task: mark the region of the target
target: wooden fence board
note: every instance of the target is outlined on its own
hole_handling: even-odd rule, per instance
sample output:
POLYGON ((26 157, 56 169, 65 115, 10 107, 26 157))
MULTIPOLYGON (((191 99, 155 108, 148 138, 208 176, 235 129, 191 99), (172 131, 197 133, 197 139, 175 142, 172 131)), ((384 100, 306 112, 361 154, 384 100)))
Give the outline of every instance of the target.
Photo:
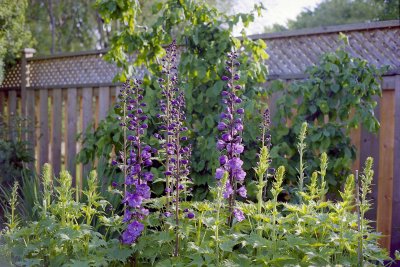
POLYGON ((41 90, 40 91, 40 117, 39 115, 40 126, 39 131, 40 129, 39 150, 39 168, 42 168, 43 164, 47 163, 49 159, 48 160, 49 148, 49 133, 48 112, 48 91, 47 89, 43 89, 41 90))
POLYGON ((99 108, 98 113, 99 121, 105 119, 109 108, 110 102, 110 87, 100 87, 99 90, 99 108))
MULTIPOLYGON (((369 133, 366 129, 362 129, 361 135, 360 154, 360 165, 361 163, 360 170, 364 165, 365 161, 368 157, 372 157, 374 160, 373 171, 374 169, 374 178, 372 184, 372 191, 369 196, 371 203, 371 208, 366 214, 366 218, 374 222, 371 224, 376 228, 377 212, 378 188, 379 161, 380 157, 379 156, 379 133, 377 134, 369 133)), ((380 105, 378 104, 374 110, 376 118, 380 119, 380 105)), ((380 102, 379 97, 375 97, 375 101, 380 102)))
POLYGON ((62 125, 61 127, 62 119, 62 89, 53 89, 52 92, 52 142, 51 140, 52 146, 52 163, 54 172, 57 176, 61 170, 61 142, 62 134, 61 136, 62 125))
POLYGON ((378 181, 378 199, 377 222, 377 231, 382 232, 383 236, 380 240, 380 244, 384 247, 390 250, 390 241, 392 213, 393 174, 393 167, 394 137, 394 127, 393 123, 394 119, 394 90, 390 91, 385 91, 381 100, 381 126, 379 140, 379 154, 380 152, 379 167, 380 171, 378 181))
POLYGON ((10 137, 10 139, 14 140, 16 138, 15 131, 14 126, 15 128, 14 118, 12 118, 16 115, 17 109, 17 92, 14 90, 10 91, 9 90, 8 99, 8 113, 9 119, 8 123, 10 132, 9 131, 10 137))
POLYGON ((5 115, 6 101, 6 97, 5 92, 1 91, 0 92, 0 122, 2 122, 3 118, 4 113, 5 115))
MULTIPOLYGON (((35 130, 37 125, 36 124, 36 116, 35 110, 36 102, 35 91, 31 90, 27 90, 26 95, 26 102, 27 100, 26 107, 28 123, 28 131, 27 138, 28 142, 32 148, 33 147, 36 152, 36 145, 35 130)), ((28 165, 33 170, 35 167, 34 163, 32 163, 28 165)))
POLYGON ((395 103, 394 126, 395 130, 394 137, 394 167, 393 196, 393 201, 392 208, 393 212, 392 217, 391 242, 392 254, 394 249, 400 249, 400 75, 397 75, 395 85, 395 97, 394 95, 395 103))
POLYGON ((352 167, 354 173, 356 171, 354 170, 359 170, 361 169, 360 160, 360 155, 361 137, 361 127, 359 124, 358 128, 354 129, 353 128, 350 132, 351 143, 356 147, 356 158, 354 161, 352 167))
POLYGON ((72 184, 74 188, 76 184, 76 163, 75 159, 76 155, 76 146, 77 124, 77 88, 69 88, 67 95, 68 95, 67 102, 67 111, 66 130, 67 133, 66 138, 66 168, 70 173, 73 178, 72 184))
MULTIPOLYGON (((88 130, 92 131, 92 128, 88 129, 87 127, 92 123, 93 119, 93 89, 91 88, 83 88, 82 97, 82 132, 85 133, 87 129, 88 130)), ((89 173, 91 168, 91 164, 84 164, 83 167, 83 173, 82 178, 85 179, 89 173)))

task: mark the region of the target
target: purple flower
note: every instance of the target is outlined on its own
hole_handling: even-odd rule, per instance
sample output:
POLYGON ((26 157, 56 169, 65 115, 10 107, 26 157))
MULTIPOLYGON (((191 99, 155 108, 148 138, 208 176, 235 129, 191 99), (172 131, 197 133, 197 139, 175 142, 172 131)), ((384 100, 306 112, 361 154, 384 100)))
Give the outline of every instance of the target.
POLYGON ((236 123, 235 125, 235 129, 238 131, 243 131, 243 124, 241 123, 236 123))
POLYGON ((233 210, 233 214, 234 216, 237 220, 239 222, 243 221, 245 218, 245 217, 242 211, 236 208, 233 210))
POLYGON ((113 187, 118 187, 118 183, 117 183, 113 181, 111 185, 113 187))
POLYGON ((143 179, 146 181, 152 181, 154 177, 153 173, 149 172, 145 172, 143 175, 143 179))
POLYGON ((241 186, 237 191, 237 192, 241 197, 246 198, 247 196, 247 191, 245 187, 243 186, 241 186))
POLYGON ((222 179, 225 173, 225 170, 222 168, 217 168, 216 171, 215 178, 218 180, 222 179))
POLYGON ((123 222, 128 222, 130 221, 132 217, 132 213, 131 211, 127 209, 125 212, 123 220, 123 222))
POLYGON ((227 150, 228 152, 232 152, 232 151, 237 154, 241 154, 243 152, 244 148, 244 146, 240 144, 234 143, 232 144, 228 144, 227 146, 227 150))
POLYGON ((241 169, 242 165, 243 165, 243 161, 239 158, 235 157, 231 159, 230 159, 228 163, 228 166, 230 170, 236 170, 241 169))
POLYGON ((137 221, 133 221, 133 222, 129 224, 127 228, 122 234, 122 243, 127 244, 129 245, 134 243, 136 240, 141 234, 144 229, 144 225, 137 221))
POLYGON ((219 141, 218 139, 217 144, 216 146, 218 150, 223 150, 225 148, 226 144, 224 141, 220 140, 219 141))
POLYGON ((164 212, 164 214, 163 215, 168 218, 171 217, 172 213, 171 215, 171 212, 164 212))
POLYGON ((227 199, 234 193, 234 191, 230 183, 228 182, 230 181, 228 181, 225 186, 225 191, 223 192, 223 196, 226 200, 227 199))
POLYGON ((246 172, 244 170, 240 169, 234 169, 233 171, 232 169, 232 174, 235 179, 240 182, 243 182, 245 178, 246 174, 246 172))
POLYGON ((190 212, 187 214, 187 216, 189 219, 193 219, 195 217, 194 213, 190 212))
POLYGON ((221 80, 222 79, 224 81, 228 81, 230 79, 226 76, 222 76, 221 80))
POLYGON ((232 136, 228 133, 224 133, 221 137, 224 142, 228 142, 232 140, 232 136))
POLYGON ((222 131, 226 129, 227 125, 223 122, 219 122, 217 128, 218 130, 222 131))
POLYGON ((136 186, 136 193, 139 195, 144 199, 149 199, 151 195, 150 188, 147 184, 141 184, 136 186))
POLYGON ((225 155, 221 155, 223 156, 220 156, 219 161, 220 165, 223 165, 227 163, 228 159, 229 158, 225 155))
POLYGON ((129 207, 134 208, 139 208, 141 206, 143 198, 142 196, 136 193, 134 193, 126 192, 126 196, 124 202, 128 203, 129 207))

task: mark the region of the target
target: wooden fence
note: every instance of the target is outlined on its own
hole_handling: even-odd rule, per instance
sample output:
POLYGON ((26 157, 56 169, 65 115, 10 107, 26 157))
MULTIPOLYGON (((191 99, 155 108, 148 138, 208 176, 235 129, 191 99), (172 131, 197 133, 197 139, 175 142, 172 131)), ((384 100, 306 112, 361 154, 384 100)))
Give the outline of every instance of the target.
MULTIPOLYGON (((389 249, 400 249, 400 48, 400 23, 395 21, 361 25, 341 26, 256 36, 266 41, 270 58, 266 63, 270 68, 270 79, 282 79, 286 80, 304 78, 304 69, 318 61, 318 56, 325 52, 334 50, 338 45, 339 31, 349 36, 352 54, 366 59, 378 66, 389 65, 391 70, 382 78, 383 97, 379 99, 375 114, 380 118, 381 128, 378 135, 373 135, 362 129, 353 131, 352 140, 358 149, 358 153, 354 168, 359 170, 368 155, 375 158, 375 178, 372 194, 373 210, 367 215, 376 222, 377 230, 383 233, 382 244, 389 249)), ((19 114, 27 116, 38 127, 30 126, 35 130, 26 138, 35 145, 36 170, 46 162, 51 162, 56 173, 62 169, 68 169, 74 177, 81 177, 91 167, 76 165, 75 158, 82 145, 75 138, 93 122, 95 128, 106 115, 108 110, 115 100, 118 90, 118 84, 112 83, 112 79, 118 71, 117 67, 102 60, 103 51, 86 52, 42 57, 33 57, 34 50, 25 49, 23 59, 7 72, 5 81, 0 87, 0 114, 19 114)), ((274 108, 274 97, 271 101, 272 113, 274 108)))

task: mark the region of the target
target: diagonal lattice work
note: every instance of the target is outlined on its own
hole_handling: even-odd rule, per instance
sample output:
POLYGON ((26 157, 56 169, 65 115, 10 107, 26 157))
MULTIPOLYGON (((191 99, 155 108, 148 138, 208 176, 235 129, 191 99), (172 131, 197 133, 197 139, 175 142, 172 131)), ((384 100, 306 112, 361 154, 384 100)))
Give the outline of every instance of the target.
MULTIPOLYGON (((353 56, 362 58, 379 67, 388 65, 392 74, 400 72, 400 23, 396 21, 386 21, 367 24, 347 25, 329 27, 318 29, 312 29, 252 36, 253 39, 263 39, 267 44, 267 51, 270 57, 266 62, 269 68, 270 79, 281 78, 288 79, 303 75, 307 68, 317 63, 323 53, 336 50, 340 44, 339 35, 341 31, 348 36, 350 44, 349 50, 353 56)), ((39 57, 28 59, 29 70, 28 87, 39 88, 64 87, 104 84, 111 84, 114 76, 119 72, 116 66, 103 60, 103 56, 106 51, 96 51, 94 52, 84 52, 52 56, 39 57)), ((21 86, 20 64, 17 64, 6 73, 6 77, 0 88, 17 88, 21 86)), ((138 76, 142 76, 145 70, 138 70, 138 76)))
MULTIPOLYGON (((339 36, 339 32, 329 32, 331 33, 302 35, 296 36, 288 36, 264 38, 268 46, 267 51, 270 57, 267 63, 269 67, 270 76, 287 76, 303 74, 308 67, 317 63, 321 55, 324 53, 336 50, 340 45, 339 36)), ((391 72, 398 70, 400 66, 400 27, 398 23, 396 27, 373 29, 345 32, 349 40, 349 45, 348 50, 353 56, 362 58, 366 60, 370 63, 378 67, 389 66, 391 72)))

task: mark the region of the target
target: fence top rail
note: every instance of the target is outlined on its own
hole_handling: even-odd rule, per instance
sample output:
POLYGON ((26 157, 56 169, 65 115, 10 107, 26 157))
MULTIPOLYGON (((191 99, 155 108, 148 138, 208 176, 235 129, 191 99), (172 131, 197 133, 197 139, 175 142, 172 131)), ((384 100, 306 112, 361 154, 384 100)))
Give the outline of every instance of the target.
POLYGON ((285 31, 279 32, 259 34, 252 35, 248 36, 253 39, 259 39, 268 40, 282 38, 287 38, 299 36, 318 35, 323 34, 344 32, 374 30, 378 29, 387 28, 400 27, 400 20, 389 20, 387 21, 382 21, 363 23, 350 24, 330 26, 326 26, 311 28, 296 30, 285 31))

